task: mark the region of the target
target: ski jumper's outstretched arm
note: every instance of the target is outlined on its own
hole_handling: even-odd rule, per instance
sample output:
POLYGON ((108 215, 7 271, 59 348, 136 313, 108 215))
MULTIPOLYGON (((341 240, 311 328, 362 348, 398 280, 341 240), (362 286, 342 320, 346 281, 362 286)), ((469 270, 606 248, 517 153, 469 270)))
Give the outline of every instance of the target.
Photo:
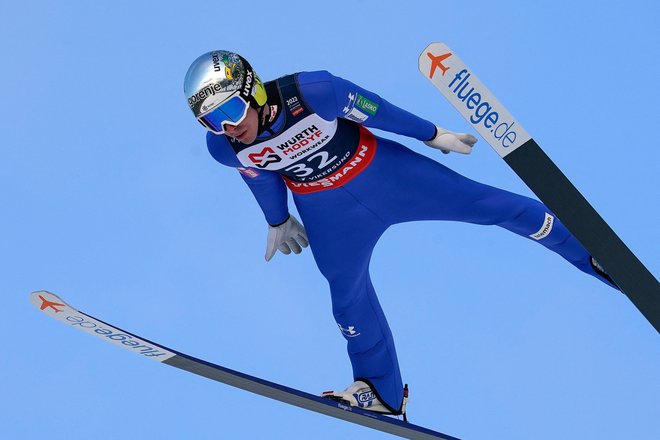
MULTIPOLYGON (((345 118, 366 126, 406 136, 425 142, 429 145, 444 150, 441 146, 433 145, 440 136, 439 129, 433 123, 392 104, 378 95, 351 82, 325 71, 315 71, 296 74, 302 98, 311 110, 326 120, 333 120, 337 118, 345 118)), ((260 206, 269 225, 280 225, 289 218, 286 186, 281 176, 275 172, 253 168, 245 168, 238 160, 235 153, 224 135, 216 135, 209 132, 207 136, 207 145, 210 153, 220 163, 238 169, 260 206)))
POLYGON ((326 71, 316 71, 314 72, 301 72, 297 77, 303 97, 315 113, 327 120, 338 118, 346 118, 370 127, 410 137, 422 141, 427 141, 435 137, 435 125, 430 122, 392 104, 375 93, 361 87, 347 80, 333 75, 326 71))
POLYGON ((375 93, 365 89, 347 80, 333 75, 326 71, 306 72, 298 74, 298 80, 304 97, 312 109, 325 119, 330 120, 338 117, 352 120, 366 126, 410 137, 422 141, 427 145, 447 153, 453 151, 465 154, 469 154, 477 140, 474 136, 464 133, 455 133, 434 125, 433 123, 392 104, 375 93))

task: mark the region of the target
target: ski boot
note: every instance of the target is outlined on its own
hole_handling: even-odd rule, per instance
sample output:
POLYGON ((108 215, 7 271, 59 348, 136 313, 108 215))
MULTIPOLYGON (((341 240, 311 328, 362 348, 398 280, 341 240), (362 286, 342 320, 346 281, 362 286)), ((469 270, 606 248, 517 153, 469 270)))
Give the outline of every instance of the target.
POLYGON ((321 397, 327 398, 344 404, 360 408, 366 410, 388 415, 403 415, 403 420, 407 422, 406 410, 406 406, 408 399, 408 388, 407 383, 404 388, 403 399, 400 411, 394 411, 379 400, 376 394, 372 389, 369 384, 358 380, 343 391, 327 391, 322 393, 321 397))

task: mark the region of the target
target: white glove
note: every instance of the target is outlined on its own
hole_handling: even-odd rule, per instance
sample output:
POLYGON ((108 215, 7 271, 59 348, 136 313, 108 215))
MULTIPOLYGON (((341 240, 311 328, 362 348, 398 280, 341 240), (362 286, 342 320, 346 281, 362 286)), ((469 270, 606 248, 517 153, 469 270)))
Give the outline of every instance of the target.
POLYGON ((455 133, 436 126, 436 136, 432 139, 423 143, 433 148, 440 149, 443 153, 447 154, 452 151, 464 154, 470 154, 473 146, 477 141, 476 137, 470 134, 464 133, 455 133))
POLYGON ((277 226, 269 226, 267 241, 267 247, 265 257, 266 261, 270 261, 278 248, 283 254, 288 255, 293 251, 296 254, 300 254, 303 247, 308 247, 308 239, 304 228, 294 216, 290 215, 288 219, 283 223, 277 226))

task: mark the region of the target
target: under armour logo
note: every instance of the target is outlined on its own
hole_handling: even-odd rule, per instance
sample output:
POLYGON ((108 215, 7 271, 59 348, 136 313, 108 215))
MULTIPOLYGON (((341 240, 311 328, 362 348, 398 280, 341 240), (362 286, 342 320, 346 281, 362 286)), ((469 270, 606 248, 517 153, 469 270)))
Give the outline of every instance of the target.
POLYGON ((337 323, 338 326, 343 335, 347 337, 355 337, 361 335, 355 330, 355 326, 348 326, 348 328, 344 328, 340 325, 342 324, 337 323))
POLYGON ((271 147, 266 147, 259 153, 253 153, 248 155, 248 157, 257 167, 261 168, 265 168, 270 164, 280 162, 281 158, 277 155, 271 147))

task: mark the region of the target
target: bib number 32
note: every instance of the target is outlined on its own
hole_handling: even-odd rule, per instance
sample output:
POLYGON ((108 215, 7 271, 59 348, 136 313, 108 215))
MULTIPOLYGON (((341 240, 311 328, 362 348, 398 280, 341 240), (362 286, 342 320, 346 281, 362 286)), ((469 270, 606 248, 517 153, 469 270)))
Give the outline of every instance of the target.
POLYGON ((316 171, 324 168, 335 162, 337 159, 337 155, 330 157, 328 151, 321 151, 312 155, 305 160, 307 162, 317 167, 313 168, 303 163, 297 163, 285 169, 285 170, 294 174, 300 178, 307 177, 316 171), (312 163, 318 161, 318 164, 312 163))

